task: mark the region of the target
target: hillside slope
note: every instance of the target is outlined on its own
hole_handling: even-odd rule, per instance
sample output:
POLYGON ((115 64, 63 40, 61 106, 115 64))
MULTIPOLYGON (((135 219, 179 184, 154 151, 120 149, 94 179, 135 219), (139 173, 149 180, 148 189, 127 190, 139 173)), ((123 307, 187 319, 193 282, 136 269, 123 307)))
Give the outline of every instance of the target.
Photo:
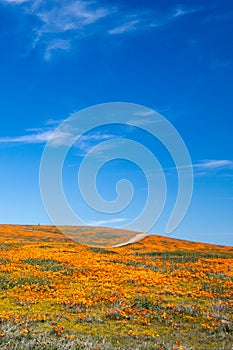
MULTIPOLYGON (((150 235, 135 243, 117 248, 100 248, 81 245, 60 233, 56 227, 40 226, 0 225, 0 349, 122 349, 155 349, 159 350, 198 349, 226 349, 233 350, 233 248, 150 235)), ((104 228, 95 228, 98 234, 110 232, 119 234, 119 230, 112 230, 104 228)), ((83 230, 83 235, 96 232, 94 228, 78 228, 79 234, 83 230)))

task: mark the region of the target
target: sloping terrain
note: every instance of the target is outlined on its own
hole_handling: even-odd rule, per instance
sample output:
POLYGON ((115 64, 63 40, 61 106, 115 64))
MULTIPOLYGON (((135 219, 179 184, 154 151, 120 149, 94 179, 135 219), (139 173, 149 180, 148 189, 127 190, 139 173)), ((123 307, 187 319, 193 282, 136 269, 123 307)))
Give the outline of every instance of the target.
MULTIPOLYGON (((148 235, 142 241, 116 248, 90 247, 79 244, 61 233, 56 227, 40 226, 0 225, 0 349, 161 349, 184 350, 197 349, 233 349, 233 247, 227 247, 186 241, 155 235, 148 235)), ((113 240, 112 245, 119 244, 115 236, 119 237, 119 230, 100 228, 75 228, 81 239, 80 232, 85 236, 91 229, 91 235, 111 232, 113 240)), ((131 237, 125 230, 122 234, 128 241, 131 237)))

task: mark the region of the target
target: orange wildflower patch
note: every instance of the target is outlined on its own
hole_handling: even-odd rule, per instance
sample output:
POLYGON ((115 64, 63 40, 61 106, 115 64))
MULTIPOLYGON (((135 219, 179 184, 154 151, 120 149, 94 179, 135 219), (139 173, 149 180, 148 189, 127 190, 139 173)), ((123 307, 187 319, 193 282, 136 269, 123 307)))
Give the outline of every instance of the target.
MULTIPOLYGON (((233 248, 179 240, 160 236, 147 236, 144 240, 131 245, 118 248, 92 248, 76 243, 59 232, 56 227, 42 226, 0 225, 0 318, 1 322, 0 337, 0 344, 10 340, 12 330, 22 337, 37 341, 41 335, 68 342, 74 349, 81 337, 86 346, 104 349, 105 344, 112 344, 112 349, 134 349, 127 343, 137 347, 144 341, 145 349, 152 347, 159 349, 187 349, 191 348, 206 349, 230 348, 233 340, 233 319, 232 315, 233 297, 233 248)), ((89 235, 93 234, 93 229, 88 231, 89 235)))

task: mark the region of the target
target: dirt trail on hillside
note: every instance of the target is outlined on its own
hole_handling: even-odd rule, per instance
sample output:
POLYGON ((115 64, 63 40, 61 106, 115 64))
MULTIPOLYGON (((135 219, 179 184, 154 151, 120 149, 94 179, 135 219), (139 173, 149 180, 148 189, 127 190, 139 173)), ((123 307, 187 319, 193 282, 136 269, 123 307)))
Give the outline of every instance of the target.
POLYGON ((134 243, 142 239, 147 236, 148 236, 148 234, 142 233, 143 234, 138 234, 129 240, 123 243, 117 244, 110 247, 112 248, 119 247, 134 243))

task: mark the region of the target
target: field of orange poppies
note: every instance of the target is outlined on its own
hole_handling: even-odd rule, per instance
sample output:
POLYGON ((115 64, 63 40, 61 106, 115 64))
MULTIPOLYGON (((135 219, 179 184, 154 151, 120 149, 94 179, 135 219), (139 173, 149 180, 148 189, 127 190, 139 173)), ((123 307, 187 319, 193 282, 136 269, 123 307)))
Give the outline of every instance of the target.
POLYGON ((233 248, 185 241, 159 236, 147 236, 144 240, 118 248, 97 248, 81 245, 66 237, 54 227, 36 226, 0 225, 0 349, 146 349, 166 349, 177 350, 204 349, 233 349, 233 248))

